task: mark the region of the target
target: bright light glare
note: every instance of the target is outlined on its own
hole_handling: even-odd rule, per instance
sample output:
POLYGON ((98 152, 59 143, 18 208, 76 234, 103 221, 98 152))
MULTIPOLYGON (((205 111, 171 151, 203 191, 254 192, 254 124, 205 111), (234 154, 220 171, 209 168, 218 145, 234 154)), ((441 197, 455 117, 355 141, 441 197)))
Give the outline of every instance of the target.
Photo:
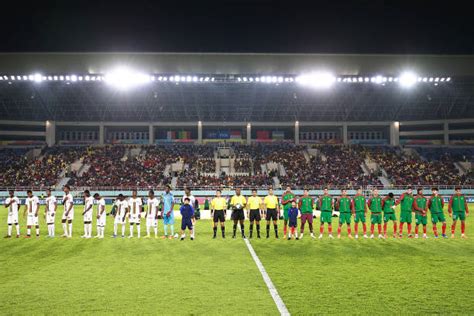
POLYGON ((415 74, 410 72, 406 72, 402 74, 401 73, 399 80, 400 85, 403 87, 407 88, 411 87, 417 83, 417 77, 419 77, 415 74))
POLYGON ((332 86, 335 82, 336 81, 336 77, 330 73, 324 72, 318 72, 316 73, 309 74, 298 76, 296 79, 297 82, 303 85, 308 86, 315 88, 328 88, 332 86))
POLYGON ((117 88, 121 90, 126 90, 133 87, 149 83, 151 79, 150 76, 140 73, 124 67, 118 68, 105 75, 104 79, 106 83, 117 88))

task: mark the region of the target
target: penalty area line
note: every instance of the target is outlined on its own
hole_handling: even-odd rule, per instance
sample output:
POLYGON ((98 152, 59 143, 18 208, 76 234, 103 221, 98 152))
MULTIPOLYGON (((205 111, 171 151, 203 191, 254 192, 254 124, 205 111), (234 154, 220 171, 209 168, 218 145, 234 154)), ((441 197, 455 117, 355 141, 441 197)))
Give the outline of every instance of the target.
POLYGON ((287 308, 270 278, 265 269, 262 263, 248 240, 249 239, 244 239, 244 240, 249 251, 261 274, 272 297, 281 315, 290 315, 290 314, 287 308))

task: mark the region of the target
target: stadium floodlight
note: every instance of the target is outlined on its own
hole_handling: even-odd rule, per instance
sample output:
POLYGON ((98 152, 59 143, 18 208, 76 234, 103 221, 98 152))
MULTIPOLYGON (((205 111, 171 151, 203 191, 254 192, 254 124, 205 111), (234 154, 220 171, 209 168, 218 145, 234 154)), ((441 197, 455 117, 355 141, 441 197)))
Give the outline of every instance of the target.
POLYGON ((71 75, 70 77, 71 81, 75 82, 76 80, 77 82, 77 76, 75 75, 71 75))
POLYGON ((34 74, 34 81, 37 82, 41 82, 43 78, 42 75, 37 73, 38 74, 34 74))
POLYGON ((335 82, 336 81, 336 77, 332 74, 327 72, 317 72, 313 73, 299 76, 296 78, 298 83, 302 85, 307 86, 318 89, 331 87, 335 82))
POLYGON ((443 77, 439 80, 442 82, 446 81, 445 80, 445 78, 443 77))
POLYGON ((252 78, 251 76, 249 79, 250 82, 253 82, 254 80, 253 76, 252 78))
POLYGON ((83 76, 78 76, 78 80, 81 81, 83 81, 83 76))
POLYGON ((449 82, 451 79, 450 77, 447 77, 446 80, 447 81, 449 82))
POLYGON ((411 72, 405 72, 400 75, 399 80, 400 86, 404 87, 405 88, 409 88, 413 86, 417 83, 417 78, 419 77, 415 74, 411 72))
POLYGON ((191 82, 192 81, 192 77, 191 76, 187 76, 186 78, 186 82, 191 82))
POLYGON ((241 82, 242 80, 239 76, 237 79, 238 82, 241 82))
POLYGON ((433 82, 434 78, 433 80, 433 77, 430 77, 429 80, 429 82, 433 82))
MULTIPOLYGON (((126 90, 136 86, 142 85, 150 82, 150 76, 141 73, 130 69, 125 67, 120 67, 113 70, 105 75, 104 80, 106 83, 117 88, 121 90, 126 90)), ((90 79, 94 82, 96 78, 94 76, 90 79)))
POLYGON ((281 83, 282 81, 283 83, 283 77, 278 77, 277 80, 277 82, 281 83))
POLYGON ((439 77, 437 77, 433 80, 436 82, 440 81, 439 80, 439 77))
POLYGON ((425 76, 422 81, 425 82, 429 81, 428 80, 427 76, 426 78, 425 76))

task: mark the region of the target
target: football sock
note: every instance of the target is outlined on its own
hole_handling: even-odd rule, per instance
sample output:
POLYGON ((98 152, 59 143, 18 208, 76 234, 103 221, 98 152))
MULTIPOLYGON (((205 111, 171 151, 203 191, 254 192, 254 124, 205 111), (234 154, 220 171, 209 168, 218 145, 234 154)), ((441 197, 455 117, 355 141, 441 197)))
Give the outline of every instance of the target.
POLYGON ((87 224, 84 223, 84 236, 88 236, 88 229, 87 224))
POLYGON ((367 227, 366 223, 363 223, 363 231, 364 235, 365 235, 367 231, 367 227))
POLYGON ((435 236, 438 236, 437 226, 435 225, 433 225, 433 232, 435 236))
POLYGON ((370 229, 370 233, 373 234, 374 234, 374 224, 371 224, 370 229))
POLYGON ((446 232, 446 230, 447 226, 445 221, 442 225, 442 234, 445 234, 446 232))
POLYGON ((332 233, 332 225, 328 225, 328 231, 331 236, 332 233))
POLYGON ((249 228, 249 232, 250 238, 252 236, 253 232, 253 224, 250 224, 249 228))
POLYGON ((349 224, 347 227, 348 236, 349 235, 351 235, 351 228, 349 224))
POLYGON ((287 233, 287 227, 285 224, 283 231, 283 232, 286 237, 287 233))
POLYGON ((114 225, 114 234, 116 237, 118 229, 118 225, 116 222, 114 225))
POLYGON ((320 229, 320 234, 323 234, 324 230, 324 226, 325 225, 321 224, 320 229))
POLYGON ((168 234, 168 226, 166 223, 164 226, 164 235, 167 236, 168 234))
POLYGON ((260 237, 260 224, 257 224, 256 226, 257 232, 257 236, 260 237))
POLYGON ((274 224, 275 237, 278 238, 278 225, 276 224, 274 224))
POLYGON ((147 236, 151 235, 150 234, 150 226, 147 225, 146 228, 147 236))
POLYGON ((311 233, 313 233, 313 227, 312 223, 307 224, 309 225, 310 234, 311 233))
POLYGON ((461 233, 464 234, 465 232, 465 222, 462 221, 461 224, 461 233))
POLYGON ((355 234, 358 235, 358 223, 356 223, 354 227, 355 234))
POLYGON ((419 227, 417 224, 415 227, 415 234, 418 234, 419 228, 419 227))
POLYGON ((8 236, 11 236, 12 230, 12 226, 10 223, 8 226, 8 236))
POLYGON ((397 225, 395 222, 393 228, 393 233, 396 234, 397 232, 397 225))
POLYGON ((386 223, 384 223, 383 230, 384 234, 388 233, 387 232, 387 228, 388 224, 386 223))
POLYGON ((27 235, 30 236, 31 234, 31 229, 29 228, 27 228, 27 235))
POLYGON ((411 233, 412 226, 411 223, 407 223, 408 230, 408 234, 412 234, 411 233))
POLYGON ((233 236, 235 237, 236 234, 237 224, 234 224, 233 227, 233 236))
POLYGON ((141 233, 140 224, 137 224, 136 226, 138 239, 139 238, 141 237, 141 233))
POLYGON ((171 236, 175 235, 174 234, 174 225, 171 225, 170 223, 171 236))
POLYGON ((382 232, 382 225, 380 224, 378 224, 378 234, 380 235, 382 232))
POLYGON ((17 223, 15 226, 16 226, 17 235, 20 235, 20 227, 17 223))
POLYGON ((453 223, 451 227, 451 233, 454 234, 455 232, 455 226, 456 228, 455 223, 453 223))
POLYGON ((223 226, 221 226, 221 229, 222 237, 225 237, 225 227, 223 226))
POLYGON ((36 228, 36 234, 38 237, 40 233, 40 229, 38 228, 36 228))
POLYGON ((69 235, 67 236, 72 237, 72 223, 70 223, 68 224, 69 228, 69 235))
POLYGON ((67 227, 67 223, 62 223, 63 231, 64 231, 64 235, 68 235, 67 227))
POLYGON ((270 226, 268 223, 266 226, 266 232, 268 238, 269 236, 270 226))
POLYGON ((217 231, 217 227, 213 227, 213 236, 216 237, 217 231))
POLYGON ((155 237, 159 236, 158 235, 158 229, 159 228, 155 227, 154 228, 155 237))
POLYGON ((133 236, 133 233, 134 229, 133 225, 130 225, 130 229, 129 227, 130 231, 130 236, 134 237, 133 236))
POLYGON ((244 235, 244 224, 241 224, 241 233, 243 237, 244 235))
POLYGON ((338 226, 338 229, 337 232, 339 236, 341 233, 341 226, 338 226))
POLYGON ((125 228, 126 230, 125 224, 122 224, 122 236, 126 235, 125 234, 125 228))
POLYGON ((427 229, 426 225, 423 225, 423 233, 426 234, 427 233, 427 229))

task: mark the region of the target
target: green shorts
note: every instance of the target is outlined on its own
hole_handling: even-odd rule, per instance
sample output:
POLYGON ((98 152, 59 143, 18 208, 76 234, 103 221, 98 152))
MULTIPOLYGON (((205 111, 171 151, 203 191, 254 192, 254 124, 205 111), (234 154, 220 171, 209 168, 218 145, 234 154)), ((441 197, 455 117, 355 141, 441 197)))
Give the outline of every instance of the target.
POLYGON ((444 214, 445 213, 431 213, 431 220, 433 224, 435 224, 439 222, 446 222, 446 220, 444 214))
POLYGON ((321 211, 321 215, 320 219, 321 223, 326 223, 331 224, 332 222, 332 211, 321 211))
POLYGON ((371 224, 382 224, 382 214, 380 213, 372 213, 371 216, 371 224))
POLYGON ((411 212, 401 212, 400 217, 400 222, 403 223, 410 223, 411 225, 412 221, 412 217, 413 217, 411 212))
POLYGON ((464 211, 455 211, 457 212, 453 212, 452 217, 454 221, 459 220, 464 221, 466 218, 466 212, 464 211))
POLYGON ((423 214, 418 214, 418 213, 415 215, 416 225, 422 224, 423 225, 427 225, 427 218, 429 217, 425 216, 421 215, 423 214))
POLYGON ((289 217, 289 210, 284 210, 283 213, 283 217, 285 221, 288 221, 289 217))
POLYGON ((339 224, 349 224, 351 223, 351 219, 352 215, 350 212, 343 212, 345 213, 340 213, 339 218, 339 224))
POLYGON ((359 221, 363 223, 367 222, 366 221, 365 213, 364 211, 360 211, 355 213, 355 217, 354 219, 355 223, 359 223, 359 221))
POLYGON ((392 221, 396 221, 397 220, 396 217, 395 213, 384 213, 384 214, 383 218, 384 222, 392 221))

